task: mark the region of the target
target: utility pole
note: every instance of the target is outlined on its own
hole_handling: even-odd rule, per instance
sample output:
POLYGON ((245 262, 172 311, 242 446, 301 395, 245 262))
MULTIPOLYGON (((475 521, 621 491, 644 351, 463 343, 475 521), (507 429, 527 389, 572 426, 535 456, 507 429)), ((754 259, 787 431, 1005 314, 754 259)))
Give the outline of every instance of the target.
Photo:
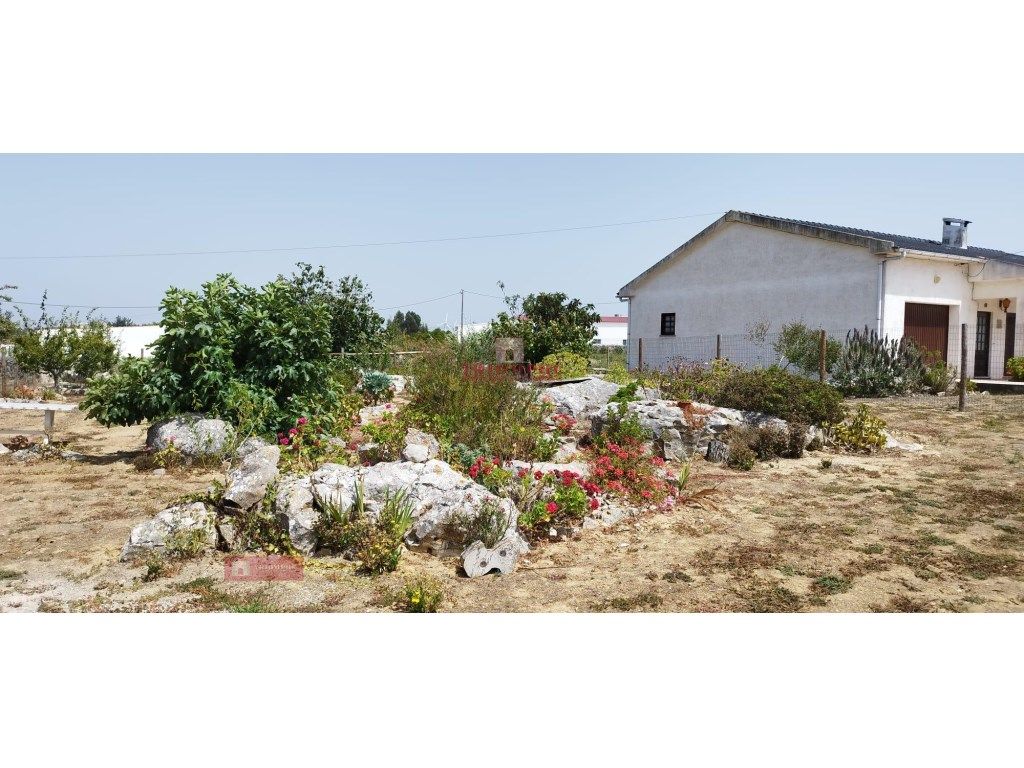
POLYGON ((460 314, 459 337, 459 343, 462 345, 464 333, 464 296, 465 292, 464 289, 460 289, 460 314))

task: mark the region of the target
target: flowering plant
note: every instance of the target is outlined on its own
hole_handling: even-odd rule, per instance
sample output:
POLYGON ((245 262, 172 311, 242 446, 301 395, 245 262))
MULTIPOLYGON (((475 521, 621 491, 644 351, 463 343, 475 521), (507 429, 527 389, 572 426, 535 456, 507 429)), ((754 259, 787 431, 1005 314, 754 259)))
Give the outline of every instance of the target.
POLYGON ((312 423, 306 416, 296 418, 293 426, 285 431, 277 432, 277 441, 281 451, 282 468, 286 471, 312 469, 336 456, 340 448, 331 444, 329 436, 325 431, 312 423))
POLYGON ((561 435, 568 435, 576 425, 577 421, 570 415, 558 413, 553 416, 553 420, 555 428, 561 435))
POLYGON ((661 476, 659 470, 664 464, 664 460, 649 453, 643 443, 629 439, 619 443, 609 442, 596 446, 590 462, 593 481, 601 492, 621 496, 641 505, 653 505, 660 504, 673 493, 673 486, 661 476))

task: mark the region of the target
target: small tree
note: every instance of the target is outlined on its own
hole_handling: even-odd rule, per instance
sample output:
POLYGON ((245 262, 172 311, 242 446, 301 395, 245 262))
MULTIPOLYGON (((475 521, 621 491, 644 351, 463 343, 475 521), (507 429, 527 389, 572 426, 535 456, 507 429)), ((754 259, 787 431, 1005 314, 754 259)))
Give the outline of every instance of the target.
MULTIPOLYGON (((20 327, 11 312, 5 309, 0 309, 0 343, 9 343, 15 340, 20 333, 20 327)), ((9 285, 0 285, 0 306, 11 303, 12 299, 10 295, 6 291, 11 290, 15 290, 17 286, 9 285)))
MULTIPOLYGON (((774 346, 776 353, 785 360, 784 368, 794 366, 806 375, 814 375, 819 371, 820 357, 820 330, 810 328, 802 322, 796 322, 783 326, 774 346)), ((831 370, 842 353, 843 346, 841 342, 831 338, 826 339, 825 365, 826 371, 831 370)))
POLYGON ((117 315, 114 320, 110 323, 111 327, 131 327, 136 325, 133 319, 129 317, 121 315, 117 315))
POLYGON ((308 304, 316 302, 326 306, 329 314, 332 352, 353 352, 376 351, 385 344, 385 320, 373 309, 372 294, 357 276, 345 276, 334 283, 327 276, 323 266, 315 268, 309 264, 301 262, 297 264, 299 271, 288 278, 278 277, 295 287, 300 302, 308 304))
POLYGON ((110 338, 108 327, 102 321, 89 318, 81 328, 77 313, 71 313, 65 308, 59 318, 49 315, 46 310, 46 297, 44 293, 39 322, 32 324, 23 314, 24 330, 15 338, 14 358, 23 371, 35 374, 45 373, 52 378, 54 388, 59 389, 62 380, 70 371, 87 378, 111 369, 117 360, 117 346, 110 338))
POLYGON ((564 292, 531 294, 524 299, 517 295, 505 299, 509 311, 500 313, 493 324, 494 336, 522 337, 524 344, 524 353, 528 362, 537 363, 550 354, 562 351, 570 351, 586 357, 595 333, 595 324, 600 321, 600 315, 596 313, 592 304, 584 304, 578 299, 570 299, 564 292))
POLYGON ((427 332, 428 328, 421 318, 416 312, 412 311, 405 312, 397 311, 394 316, 389 322, 387 328, 388 335, 413 335, 427 332))

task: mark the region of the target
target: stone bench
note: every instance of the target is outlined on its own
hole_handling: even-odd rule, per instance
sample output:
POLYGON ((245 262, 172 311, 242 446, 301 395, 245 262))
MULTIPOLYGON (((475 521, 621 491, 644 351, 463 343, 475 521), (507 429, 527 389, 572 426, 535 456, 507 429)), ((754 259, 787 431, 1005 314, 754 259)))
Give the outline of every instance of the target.
POLYGON ((12 430, 0 429, 0 434, 25 435, 42 435, 45 443, 49 442, 54 429, 54 416, 57 411, 66 412, 77 410, 78 406, 74 404, 53 402, 27 401, 0 400, 0 410, 12 410, 43 411, 43 430, 12 430))

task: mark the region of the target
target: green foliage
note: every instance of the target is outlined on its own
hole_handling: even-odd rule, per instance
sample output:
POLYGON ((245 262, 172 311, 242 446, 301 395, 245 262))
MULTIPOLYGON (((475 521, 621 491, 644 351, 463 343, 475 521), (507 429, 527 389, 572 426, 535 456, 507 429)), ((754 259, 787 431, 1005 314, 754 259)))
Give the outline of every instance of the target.
POLYGON ((436 613, 444 601, 444 594, 443 589, 439 582, 428 577, 421 577, 404 584, 400 605, 404 611, 412 613, 436 613))
POLYGON ((1016 356, 1008 359, 1006 363, 1006 368, 1013 380, 1018 381, 1024 380, 1024 356, 1016 356))
POLYGON ((176 531, 168 536, 165 541, 165 555, 172 559, 189 559, 199 556, 204 550, 207 543, 208 531, 200 528, 193 528, 188 530, 176 531))
POLYGON ((136 325, 133 319, 129 317, 121 315, 116 315, 114 320, 110 322, 111 327, 132 327, 136 325))
POLYGON ((83 326, 76 313, 71 313, 65 308, 59 317, 49 315, 46 310, 46 297, 44 293, 40 319, 33 326, 23 314, 24 330, 15 337, 14 358, 23 371, 35 374, 46 373, 52 377, 54 388, 59 389, 62 377, 71 372, 85 378, 110 370, 117 361, 117 346, 110 338, 109 327, 100 320, 88 318, 83 326))
POLYGON ((359 561, 363 570, 369 573, 382 573, 396 570, 401 557, 404 536, 412 524, 414 504, 406 490, 389 491, 382 500, 376 519, 372 520, 366 516, 364 491, 361 482, 356 486, 356 496, 352 506, 343 510, 332 500, 316 496, 314 502, 320 513, 313 527, 321 549, 336 552, 359 561))
POLYGON ((404 446, 409 424, 406 416, 387 411, 379 421, 369 423, 362 426, 362 433, 377 446, 375 456, 370 460, 375 461, 397 461, 404 446))
POLYGON ((478 377, 463 369, 455 349, 445 346, 436 348, 418 358, 413 371, 414 383, 411 389, 411 403, 407 410, 415 424, 453 445, 461 443, 469 449, 502 458, 534 459, 548 447, 539 442, 545 431, 544 420, 551 406, 539 402, 533 389, 518 387, 511 377, 478 377))
POLYGON ((757 454, 746 441, 738 440, 734 443, 730 442, 729 447, 729 451, 726 463, 729 467, 746 471, 752 470, 757 460, 757 454))
POLYGON ((926 390, 932 394, 938 394, 948 391, 957 377, 957 373, 954 369, 947 365, 945 361, 939 359, 924 370, 922 382, 926 390))
MULTIPOLYGON (((23 332, 21 328, 10 311, 6 310, 0 310, 0 343, 8 343, 12 342, 23 332)), ((4 305, 12 302, 12 296, 6 291, 17 289, 12 285, 0 284, 0 308, 4 305)))
POLYGON ((819 424, 841 420, 844 414, 841 394, 832 386, 796 375, 777 367, 764 369, 747 370, 732 368, 724 378, 721 388, 712 400, 715 405, 757 412, 783 419, 792 423, 819 424))
POLYGON ((828 426, 829 437, 838 445, 849 450, 868 453, 885 445, 886 439, 883 431, 887 425, 882 419, 872 415, 866 404, 859 404, 854 413, 848 421, 836 423, 828 426))
POLYGON ((623 362, 616 361, 609 366, 604 378, 613 383, 621 385, 628 385, 633 379, 630 373, 623 362))
POLYGON ((459 350, 459 357, 464 362, 495 363, 495 334, 493 326, 479 331, 465 336, 459 350))
MULTIPOLYGON (((776 353, 786 360, 786 367, 793 365, 805 375, 814 375, 819 372, 820 358, 820 330, 810 328, 800 321, 783 326, 774 346, 776 353)), ((827 337, 825 356, 826 371, 832 368, 842 353, 843 345, 837 340, 827 337)))
POLYGON ((640 379, 643 384, 660 390, 667 399, 703 402, 718 404, 718 397, 725 387, 728 380, 737 367, 725 360, 717 359, 707 364, 696 362, 692 363, 680 362, 672 365, 665 371, 645 371, 640 374, 640 379))
MULTIPOLYGON (((322 305, 326 307, 330 341, 330 351, 362 352, 375 351, 385 345, 384 319, 372 308, 372 294, 358 277, 346 276, 334 283, 327 277, 323 265, 314 269, 310 264, 300 262, 298 266, 300 271, 293 274, 287 282, 294 289, 301 305, 322 305)), ((286 280, 280 276, 279 281, 286 280)))
POLYGON ((630 412, 626 403, 620 402, 608 406, 604 424, 600 434, 597 439, 598 444, 612 443, 621 445, 630 442, 642 443, 652 439, 652 431, 644 427, 635 413, 630 412))
POLYGON ((586 377, 588 371, 589 361, 585 356, 569 350, 563 350, 546 355, 542 360, 540 364, 555 372, 552 377, 559 379, 570 379, 586 377))
POLYGON ((372 404, 377 404, 390 400, 393 394, 393 388, 391 380, 388 374, 378 371, 363 371, 359 385, 359 389, 365 396, 368 402, 372 404))
POLYGON ((865 327, 864 331, 853 330, 848 335, 841 354, 830 371, 832 380, 836 387, 847 396, 870 397, 898 395, 920 390, 925 371, 922 352, 907 338, 891 339, 865 327))
MULTIPOLYGON (((504 537, 508 530, 510 522, 506 513, 498 503, 491 498, 483 502, 476 514, 463 513, 457 516, 449 523, 455 530, 463 545, 466 546, 476 541, 481 541, 485 547, 492 548, 504 537)), ((507 485, 511 478, 511 473, 501 475, 503 485, 507 485)), ((487 478, 477 475, 478 482, 489 479, 498 480, 498 475, 491 479, 489 474, 487 478)), ((506 489, 503 486, 500 490, 504 493, 506 489)))
POLYGON ((195 411, 232 420, 248 419, 256 431, 268 434, 306 414, 335 415, 340 405, 341 385, 330 358, 330 316, 325 303, 305 299, 294 285, 279 279, 258 289, 243 285, 229 275, 222 275, 203 285, 200 293, 170 288, 161 304, 163 332, 153 346, 152 358, 125 360, 109 378, 90 381, 82 408, 103 425, 129 425, 195 411))
POLYGON ((639 386, 638 382, 634 380, 623 386, 609 399, 609 403, 626 404, 635 401, 639 399, 637 392, 639 386))
POLYGON ((393 336, 400 335, 410 335, 424 333, 429 330, 418 313, 411 311, 405 312, 397 311, 392 319, 388 322, 386 330, 388 334, 393 336))
POLYGON ((235 515, 233 520, 237 527, 241 549, 262 551, 271 554, 281 554, 294 555, 296 552, 287 529, 273 509, 277 491, 276 484, 272 483, 268 488, 261 503, 250 510, 244 510, 235 515))
POLYGON ((530 295, 523 299, 519 296, 511 296, 506 301, 509 311, 500 313, 493 324, 494 335, 500 337, 522 337, 527 362, 536 363, 542 361, 545 356, 562 351, 569 351, 585 357, 595 333, 594 325, 601 319, 591 303, 584 305, 579 299, 570 299, 565 293, 539 293, 530 295))

